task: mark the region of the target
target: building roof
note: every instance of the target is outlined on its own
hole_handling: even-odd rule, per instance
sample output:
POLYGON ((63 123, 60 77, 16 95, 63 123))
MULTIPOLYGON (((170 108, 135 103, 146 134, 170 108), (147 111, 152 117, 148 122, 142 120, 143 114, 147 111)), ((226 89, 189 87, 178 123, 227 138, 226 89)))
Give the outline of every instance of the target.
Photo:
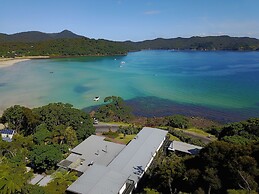
POLYGON ((166 135, 167 135, 167 131, 154 128, 144 127, 137 135, 122 151, 113 161, 109 166, 112 168, 130 176, 130 179, 136 181, 134 182, 138 182, 138 181, 149 162, 152 159, 156 152, 160 147, 164 140, 166 135))
POLYGON ((70 184, 69 188, 66 190, 78 193, 86 194, 113 194, 117 193, 124 184, 128 177, 125 175, 119 172, 114 171, 108 167, 96 164, 89 168, 86 173, 85 173, 80 177, 71 185, 70 184))
POLYGON ((172 142, 168 148, 168 150, 174 151, 178 151, 193 155, 198 154, 199 152, 203 147, 198 146, 191 144, 186 143, 178 141, 172 141, 172 142))
POLYGON ((106 166, 116 157, 125 146, 125 145, 113 143, 112 142, 104 141, 105 137, 95 136, 97 135, 92 135, 89 137, 73 149, 71 151, 72 153, 64 160, 59 163, 59 166, 64 166, 76 170, 80 172, 85 172, 89 167, 92 163, 98 164, 106 166))
POLYGON ((98 164, 94 164, 88 168, 86 172, 75 181, 67 190, 72 192, 86 194, 104 194, 102 193, 111 194, 117 193, 129 179, 137 183, 152 160, 156 152, 161 146, 166 136, 167 132, 159 129, 144 127, 138 134, 107 166, 105 166, 98 164))
POLYGON ((3 134, 13 135, 15 132, 15 130, 9 129, 2 129, 1 131, 0 129, 0 133, 3 134))

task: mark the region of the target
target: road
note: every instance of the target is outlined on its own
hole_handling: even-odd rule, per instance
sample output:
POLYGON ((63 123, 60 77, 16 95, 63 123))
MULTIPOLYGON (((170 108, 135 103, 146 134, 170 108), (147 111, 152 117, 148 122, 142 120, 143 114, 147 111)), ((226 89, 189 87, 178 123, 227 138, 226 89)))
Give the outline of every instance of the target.
POLYGON ((196 134, 198 133, 190 132, 182 130, 184 134, 188 135, 189 136, 194 138, 199 139, 204 143, 207 144, 213 141, 215 140, 212 138, 207 137, 202 135, 196 134))
POLYGON ((117 124, 112 124, 99 122, 98 124, 94 124, 94 126, 96 129, 96 133, 100 133, 110 131, 108 130, 117 131, 119 127, 119 125, 117 124))

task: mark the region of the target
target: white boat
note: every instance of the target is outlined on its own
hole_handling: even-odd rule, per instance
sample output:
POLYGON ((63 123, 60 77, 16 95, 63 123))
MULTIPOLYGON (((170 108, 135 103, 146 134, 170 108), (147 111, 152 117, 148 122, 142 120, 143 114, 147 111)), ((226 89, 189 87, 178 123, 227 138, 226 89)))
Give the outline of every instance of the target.
POLYGON ((100 99, 100 96, 95 96, 97 97, 93 97, 95 98, 92 100, 97 101, 100 99))
POLYGON ((125 64, 125 61, 121 61, 121 64, 125 64))

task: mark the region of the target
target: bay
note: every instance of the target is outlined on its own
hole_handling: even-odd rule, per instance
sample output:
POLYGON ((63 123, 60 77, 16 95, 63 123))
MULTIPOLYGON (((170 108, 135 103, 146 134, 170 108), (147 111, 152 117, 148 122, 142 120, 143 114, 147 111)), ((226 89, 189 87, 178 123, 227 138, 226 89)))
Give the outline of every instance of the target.
POLYGON ((8 67, 0 69, 0 109, 2 110, 15 104, 33 107, 44 105, 53 102, 59 102, 70 103, 79 108, 91 107, 102 104, 105 97, 113 95, 120 96, 131 104, 136 114, 147 116, 158 116, 169 115, 175 113, 179 113, 196 116, 201 116, 223 121, 233 121, 243 119, 250 117, 259 117, 259 52, 206 51, 143 51, 130 53, 126 56, 92 57, 67 58, 57 59, 31 60, 8 67), (101 96, 98 102, 93 101, 94 96, 101 96))

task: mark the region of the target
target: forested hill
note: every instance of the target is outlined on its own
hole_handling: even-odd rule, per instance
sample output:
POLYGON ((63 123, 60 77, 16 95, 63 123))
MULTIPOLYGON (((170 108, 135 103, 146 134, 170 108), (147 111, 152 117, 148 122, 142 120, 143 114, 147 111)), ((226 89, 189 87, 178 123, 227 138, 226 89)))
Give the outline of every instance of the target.
POLYGON ((212 36, 202 37, 194 36, 196 37, 186 38, 176 38, 166 39, 160 38, 152 40, 147 40, 139 42, 134 42, 128 41, 124 43, 126 44, 137 49, 164 49, 187 50, 255 50, 259 51, 259 40, 254 38, 244 37, 240 37, 218 36, 212 36))
POLYGON ((251 51, 259 51, 259 40, 254 38, 242 37, 216 36, 201 37, 181 38, 164 39, 160 38, 152 40, 137 42, 128 41, 122 42, 111 41, 102 39, 92 39, 75 34, 67 30, 65 30, 59 33, 44 33, 36 31, 24 32, 9 35, 0 33, 0 56, 5 57, 37 56, 63 57, 64 56, 83 56, 116 55, 124 55, 131 51, 150 49, 164 49, 187 50, 228 50, 251 51))
POLYGON ((127 45, 121 42, 110 41, 101 39, 97 40, 78 35, 72 32, 65 30, 59 33, 44 33, 36 31, 25 32, 9 35, 0 33, 0 56, 7 57, 35 56, 48 56, 53 57, 76 56, 83 56, 116 55, 125 55, 130 50, 127 45))
POLYGON ((0 32, 0 43, 3 42, 35 42, 51 40, 65 38, 83 38, 83 36, 78 35, 70 31, 66 30, 63 31, 58 33, 45 33, 37 31, 22 32, 9 35, 7 34, 1 34, 0 32))

